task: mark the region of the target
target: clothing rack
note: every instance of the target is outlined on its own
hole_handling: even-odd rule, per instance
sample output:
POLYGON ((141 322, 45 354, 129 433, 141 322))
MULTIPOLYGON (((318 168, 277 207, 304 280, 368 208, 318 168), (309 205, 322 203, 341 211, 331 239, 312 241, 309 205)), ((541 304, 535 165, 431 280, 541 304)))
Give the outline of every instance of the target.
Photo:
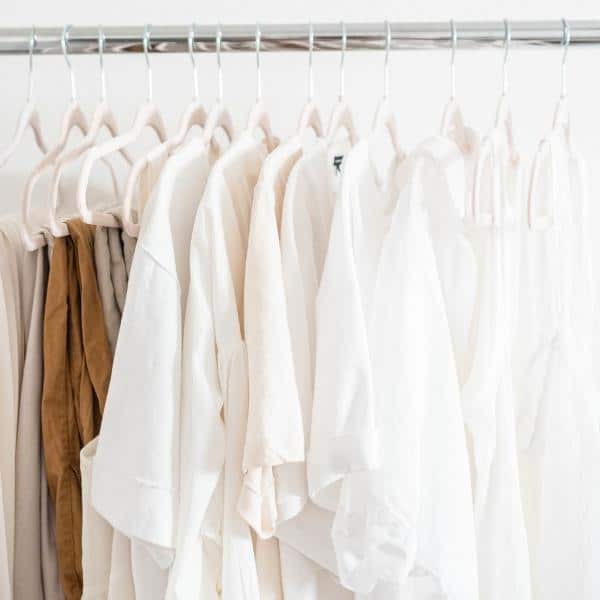
MULTIPOLYGON (((224 52, 248 52, 256 50, 257 28, 260 33, 260 52, 305 51, 309 49, 309 24, 291 24, 195 25, 193 37, 195 52, 215 52, 217 47, 216 34, 220 30, 221 36, 220 50, 224 52)), ((451 48, 453 44, 452 26, 449 21, 437 22, 390 22, 389 50, 422 50, 451 48)), ((35 44, 32 44, 32 28, 0 28, 0 55, 29 54, 32 50, 35 55, 61 54, 64 31, 63 27, 43 27, 35 29, 35 44)), ((565 43, 565 28, 562 20, 550 21, 509 21, 511 48, 540 48, 561 46, 565 43)), ((480 21, 476 22, 454 22, 456 49, 477 49, 503 46, 508 35, 505 21, 480 21)), ((103 52, 116 54, 144 52, 145 26, 112 26, 102 28, 104 39, 103 52)), ((386 49, 387 29, 383 22, 344 24, 347 50, 382 50, 386 49)), ((150 27, 146 39, 148 52, 159 53, 187 52, 191 25, 150 27)), ((99 48, 99 28, 94 26, 76 27, 68 29, 68 54, 95 54, 99 48)), ((600 46, 600 20, 575 20, 567 22, 570 46, 600 46)), ((342 47, 342 23, 316 23, 312 25, 314 51, 340 51, 342 47)))

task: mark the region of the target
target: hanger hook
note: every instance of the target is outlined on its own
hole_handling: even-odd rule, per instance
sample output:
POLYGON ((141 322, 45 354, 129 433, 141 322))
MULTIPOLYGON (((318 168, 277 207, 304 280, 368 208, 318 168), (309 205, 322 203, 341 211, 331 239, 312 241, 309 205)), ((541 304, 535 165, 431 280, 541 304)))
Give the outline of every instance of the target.
POLYGON ((105 35, 101 26, 98 29, 98 49, 99 59, 100 73, 101 91, 100 100, 103 102, 106 98, 106 85, 104 65, 104 58, 105 35))
POLYGON ((389 82, 390 78, 389 67, 389 56, 391 44, 391 27, 389 21, 385 20, 385 25, 386 30, 385 47, 384 72, 384 98, 388 99, 389 93, 389 82))
POLYGON ((308 100, 312 102, 314 95, 314 88, 313 65, 313 57, 314 37, 314 33, 312 21, 310 21, 309 24, 308 47, 308 100))
POLYGON ((262 97, 262 85, 260 63, 261 34, 259 23, 257 21, 256 26, 255 40, 256 56, 257 77, 256 82, 256 97, 257 101, 260 101, 262 97))
POLYGON ((344 70, 345 56, 347 44, 347 35, 345 21, 341 21, 341 57, 340 61, 339 84, 339 100, 341 101, 344 97, 344 91, 345 86, 344 75, 344 70))
POLYGON ((147 92, 147 99, 149 103, 152 99, 153 95, 153 91, 152 70, 149 58, 150 38, 151 25, 147 24, 144 26, 143 43, 143 47, 144 53, 147 69, 147 73, 148 77, 147 82, 148 87, 147 92))
POLYGON ((192 67, 193 81, 193 99, 197 100, 199 95, 198 74, 197 75, 196 62, 194 53, 195 33, 195 24, 191 23, 188 35, 188 49, 192 67))
POLYGON ((561 69, 561 98, 566 98, 567 94, 567 69, 566 65, 567 59, 567 54, 571 39, 571 35, 570 28, 565 18, 561 18, 562 26, 562 44, 564 48, 563 53, 561 69))
POLYGON ((76 101, 77 94, 76 91, 76 85, 74 72, 69 56, 68 52, 69 48, 69 35, 72 25, 64 25, 63 32, 61 38, 61 44, 63 55, 67 64, 69 71, 71 83, 71 99, 73 102, 76 101))
POLYGON ((504 47, 503 72, 503 81, 502 94, 506 95, 508 91, 508 63, 509 49, 512 38, 512 34, 510 25, 507 19, 504 19, 504 28, 505 32, 504 47))
POLYGON ((36 30, 35 26, 32 26, 29 42, 29 62, 28 85, 28 93, 27 100, 28 102, 32 100, 33 92, 33 56, 35 49, 37 45, 37 39, 36 30))
POLYGON ((221 60, 222 29, 220 24, 218 24, 217 29, 215 41, 216 56, 217 62, 217 72, 218 82, 217 101, 220 102, 222 101, 223 93, 223 82, 221 60))
POLYGON ((453 19, 450 20, 451 38, 451 62, 450 66, 451 84, 451 99, 454 99, 456 94, 455 73, 455 58, 457 46, 458 38, 457 28, 453 19))

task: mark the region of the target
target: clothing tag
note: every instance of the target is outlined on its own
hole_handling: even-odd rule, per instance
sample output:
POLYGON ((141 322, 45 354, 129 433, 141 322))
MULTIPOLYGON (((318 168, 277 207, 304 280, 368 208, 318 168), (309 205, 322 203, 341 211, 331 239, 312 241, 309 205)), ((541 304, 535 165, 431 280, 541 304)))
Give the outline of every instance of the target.
POLYGON ((341 167, 343 160, 344 156, 342 155, 335 155, 333 161, 333 167, 334 165, 336 175, 341 173, 341 167))

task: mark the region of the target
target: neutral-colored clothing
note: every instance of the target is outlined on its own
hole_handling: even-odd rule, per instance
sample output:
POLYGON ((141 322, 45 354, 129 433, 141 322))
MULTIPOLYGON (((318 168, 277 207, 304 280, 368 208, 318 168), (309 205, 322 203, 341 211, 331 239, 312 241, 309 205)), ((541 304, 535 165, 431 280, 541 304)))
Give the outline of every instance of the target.
POLYGON ((249 402, 243 463, 244 481, 239 501, 239 511, 260 537, 269 538, 274 534, 277 523, 293 516, 300 510, 302 504, 284 501, 280 481, 286 470, 304 462, 304 436, 301 410, 296 385, 281 262, 279 235, 283 199, 288 175, 301 153, 300 138, 293 138, 269 154, 263 164, 254 191, 251 212, 243 289, 245 338, 248 357, 249 402), (263 485, 270 480, 272 485, 263 485))
POLYGON ((303 342, 314 338, 314 321, 309 322, 308 316, 314 313, 315 296, 328 239, 330 218, 335 196, 335 168, 331 159, 334 153, 325 140, 318 140, 304 160, 300 138, 293 137, 267 156, 254 192, 244 287, 244 314, 249 365, 250 411, 245 458, 245 483, 240 500, 240 511, 261 537, 277 536, 279 540, 282 588, 285 598, 349 598, 352 592, 342 588, 333 573, 313 560, 316 546, 331 546, 330 535, 324 535, 320 520, 310 518, 314 511, 309 511, 299 516, 308 501, 306 478, 305 452, 308 445, 312 404, 312 372, 314 356, 303 342), (299 251, 303 257, 301 270, 295 262, 299 251), (298 537, 296 524, 306 531, 298 537), (274 485, 257 485, 271 479, 274 485), (297 522, 286 526, 285 522, 295 518, 297 522), (311 548, 302 544, 312 539, 311 548))
POLYGON ((332 533, 340 581, 353 590, 382 597, 399 597, 414 587, 451 598, 478 598, 477 569, 468 459, 452 345, 425 212, 423 183, 432 159, 421 146, 402 162, 382 184, 375 173, 367 142, 360 142, 347 155, 341 193, 335 208, 317 305, 315 389, 309 460, 309 489, 314 500, 335 512, 332 533))
POLYGON ((112 353, 114 354, 122 315, 124 309, 129 269, 127 265, 135 247, 135 239, 119 228, 99 227, 95 229, 94 242, 94 256, 99 288, 107 332, 112 353))
POLYGON ((568 129, 558 124, 540 146, 531 180, 532 228, 523 233, 519 306, 518 336, 513 347, 521 485, 530 551, 532 597, 536 600, 556 600, 564 598, 592 599, 600 596, 600 573, 596 566, 600 558, 600 476, 597 466, 600 460, 599 407, 592 348, 593 340, 589 242, 586 231, 589 213, 585 166, 568 136, 568 129))
POLYGON ((91 492, 93 464, 97 443, 97 437, 82 449, 80 462, 82 493, 82 562, 83 584, 82 600, 136 600, 132 571, 130 541, 124 536, 112 528, 91 506, 91 492))
POLYGON ((2 488, 3 520, 4 538, 0 542, 5 547, 0 552, 6 553, 8 586, 12 593, 14 586, 14 555, 15 535, 16 443, 18 423, 20 376, 22 365, 22 355, 24 347, 23 324, 21 317, 21 309, 19 277, 19 265, 22 260, 22 253, 18 252, 15 246, 15 240, 18 236, 17 224, 9 219, 5 219, 0 222, 0 278, 2 287, 0 298, 0 342, 3 347, 0 370, 1 386, 0 419, 2 430, 0 442, 0 472, 2 488))
POLYGON ((515 287, 518 270, 518 243, 521 220, 521 198, 519 163, 510 154, 502 132, 495 128, 481 146, 486 149, 480 157, 482 176, 474 191, 475 219, 469 226, 469 235, 477 260, 477 272, 472 279, 478 284, 469 352, 470 357, 462 391, 463 414, 469 447, 473 489, 473 507, 477 541, 480 597, 499 600, 505 598, 529 600, 531 596, 529 556, 519 477, 516 436, 515 407, 511 354, 517 296, 515 287))
POLYGON ((215 164, 210 173, 194 226, 190 256, 191 276, 184 331, 183 405, 181 415, 182 437, 182 513, 177 556, 170 587, 181 599, 197 597, 209 579, 224 600, 281 597, 281 585, 274 540, 253 539, 251 529, 238 512, 237 506, 243 479, 242 465, 248 403, 248 365, 244 338, 243 287, 253 191, 266 155, 265 145, 244 132, 215 164), (217 544, 220 567, 217 572, 208 570, 203 554, 217 544))
POLYGON ((16 485, 15 540, 14 600, 27 600, 31 599, 58 600, 62 597, 59 580, 52 504, 49 499, 43 456, 41 425, 41 405, 43 372, 42 341, 43 319, 48 271, 47 249, 43 248, 24 256, 22 275, 22 290, 23 318, 27 329, 18 418, 16 458, 16 485))
MULTIPOLYGON (((98 438, 95 438, 81 450, 82 500, 82 551, 83 599, 133 600, 135 596, 132 567, 131 541, 119 531, 115 531, 108 522, 96 512, 91 503, 91 493, 93 466, 98 438)), ((94 242, 94 254, 100 295, 105 318, 107 333, 113 354, 116 344, 125 303, 128 281, 127 253, 132 253, 136 241, 119 228, 96 227, 94 242)))
POLYGON ((78 220, 68 221, 69 235, 55 240, 51 259, 44 317, 44 374, 42 404, 42 427, 44 455, 49 488, 56 512, 56 530, 59 566, 63 591, 67 600, 80 599, 82 592, 81 548, 81 493, 79 464, 81 448, 98 435, 109 382, 112 362, 94 263, 94 228, 78 220))
POLYGON ((164 166, 143 213, 140 232, 129 276, 127 295, 115 356, 106 409, 94 461, 92 485, 92 505, 114 528, 132 540, 132 565, 136 595, 145 599, 164 599, 169 570, 175 553, 180 499, 180 417, 182 337, 183 318, 190 276, 189 247, 194 219, 210 167, 215 158, 199 138, 194 138, 172 155, 164 166), (134 422, 138 424, 132 431, 130 424, 134 422))

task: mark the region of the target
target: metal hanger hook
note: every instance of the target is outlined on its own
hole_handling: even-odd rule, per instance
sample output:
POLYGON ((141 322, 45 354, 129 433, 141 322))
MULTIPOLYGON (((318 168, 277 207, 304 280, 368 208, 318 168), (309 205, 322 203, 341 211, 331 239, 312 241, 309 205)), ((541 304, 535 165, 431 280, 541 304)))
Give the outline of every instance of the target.
POLYGON ((218 102, 222 101, 223 93, 223 82, 221 60, 221 55, 222 35, 221 24, 217 25, 217 30, 215 40, 215 45, 217 64, 217 76, 218 80, 217 95, 217 100, 218 102))
POLYGON ((257 75, 256 84, 256 97, 257 101, 260 101, 262 97, 262 85, 260 63, 261 34, 260 26, 257 21, 256 26, 255 38, 256 60, 257 75))
POLYGON ((567 95, 567 54, 571 39, 571 35, 570 28, 565 18, 561 18, 562 25, 562 29, 563 35, 562 44, 564 48, 563 53, 561 69, 561 98, 565 98, 567 95))
POLYGON ((385 47, 384 72, 384 98, 388 99, 389 93, 389 82, 390 78, 389 67, 389 56, 391 44, 391 27, 389 21, 385 20, 385 25, 386 30, 385 47))
POLYGON ((502 94, 506 95, 508 91, 508 64, 509 48, 511 41, 512 37, 511 28, 509 23, 507 19, 504 19, 504 27, 505 33, 504 48, 503 71, 503 81, 502 94))
POLYGON ((195 34, 195 24, 191 23, 188 35, 188 49, 192 67, 193 83, 193 99, 197 101, 199 94, 199 90, 198 77, 194 52, 195 34))
POLYGON ((61 44, 63 55, 67 64, 69 71, 71 83, 71 100, 75 101, 77 97, 75 76, 69 56, 68 52, 69 46, 69 33, 71 29, 72 25, 64 25, 63 32, 61 38, 61 44))
POLYGON ((31 33, 29 41, 29 60, 28 83, 28 93, 27 100, 28 102, 32 100, 33 92, 33 56, 35 49, 37 45, 37 39, 36 30, 35 26, 32 26, 31 33))
POLYGON ((454 99, 456 94, 455 75, 455 58, 457 46, 458 38, 457 28, 453 19, 450 20, 451 38, 451 62, 450 66, 451 84, 451 98, 454 99))
POLYGON ((103 31, 100 26, 98 29, 98 51, 99 57, 100 75, 101 91, 100 98, 103 102, 106 98, 106 85, 104 65, 104 57, 105 36, 103 31))
POLYGON ((148 79, 147 80, 147 100, 150 102, 153 96, 153 89, 152 70, 149 58, 150 37, 151 25, 147 24, 144 26, 143 43, 143 47, 147 70, 148 79))
POLYGON ((312 102, 314 95, 314 88, 313 65, 313 57, 314 37, 314 33, 312 21, 309 24, 308 47, 308 100, 312 102))
POLYGON ((344 97, 345 86, 344 75, 344 70, 345 56, 347 45, 347 38, 346 25, 342 20, 341 25, 341 57, 340 61, 339 84, 339 100, 341 101, 344 97))

